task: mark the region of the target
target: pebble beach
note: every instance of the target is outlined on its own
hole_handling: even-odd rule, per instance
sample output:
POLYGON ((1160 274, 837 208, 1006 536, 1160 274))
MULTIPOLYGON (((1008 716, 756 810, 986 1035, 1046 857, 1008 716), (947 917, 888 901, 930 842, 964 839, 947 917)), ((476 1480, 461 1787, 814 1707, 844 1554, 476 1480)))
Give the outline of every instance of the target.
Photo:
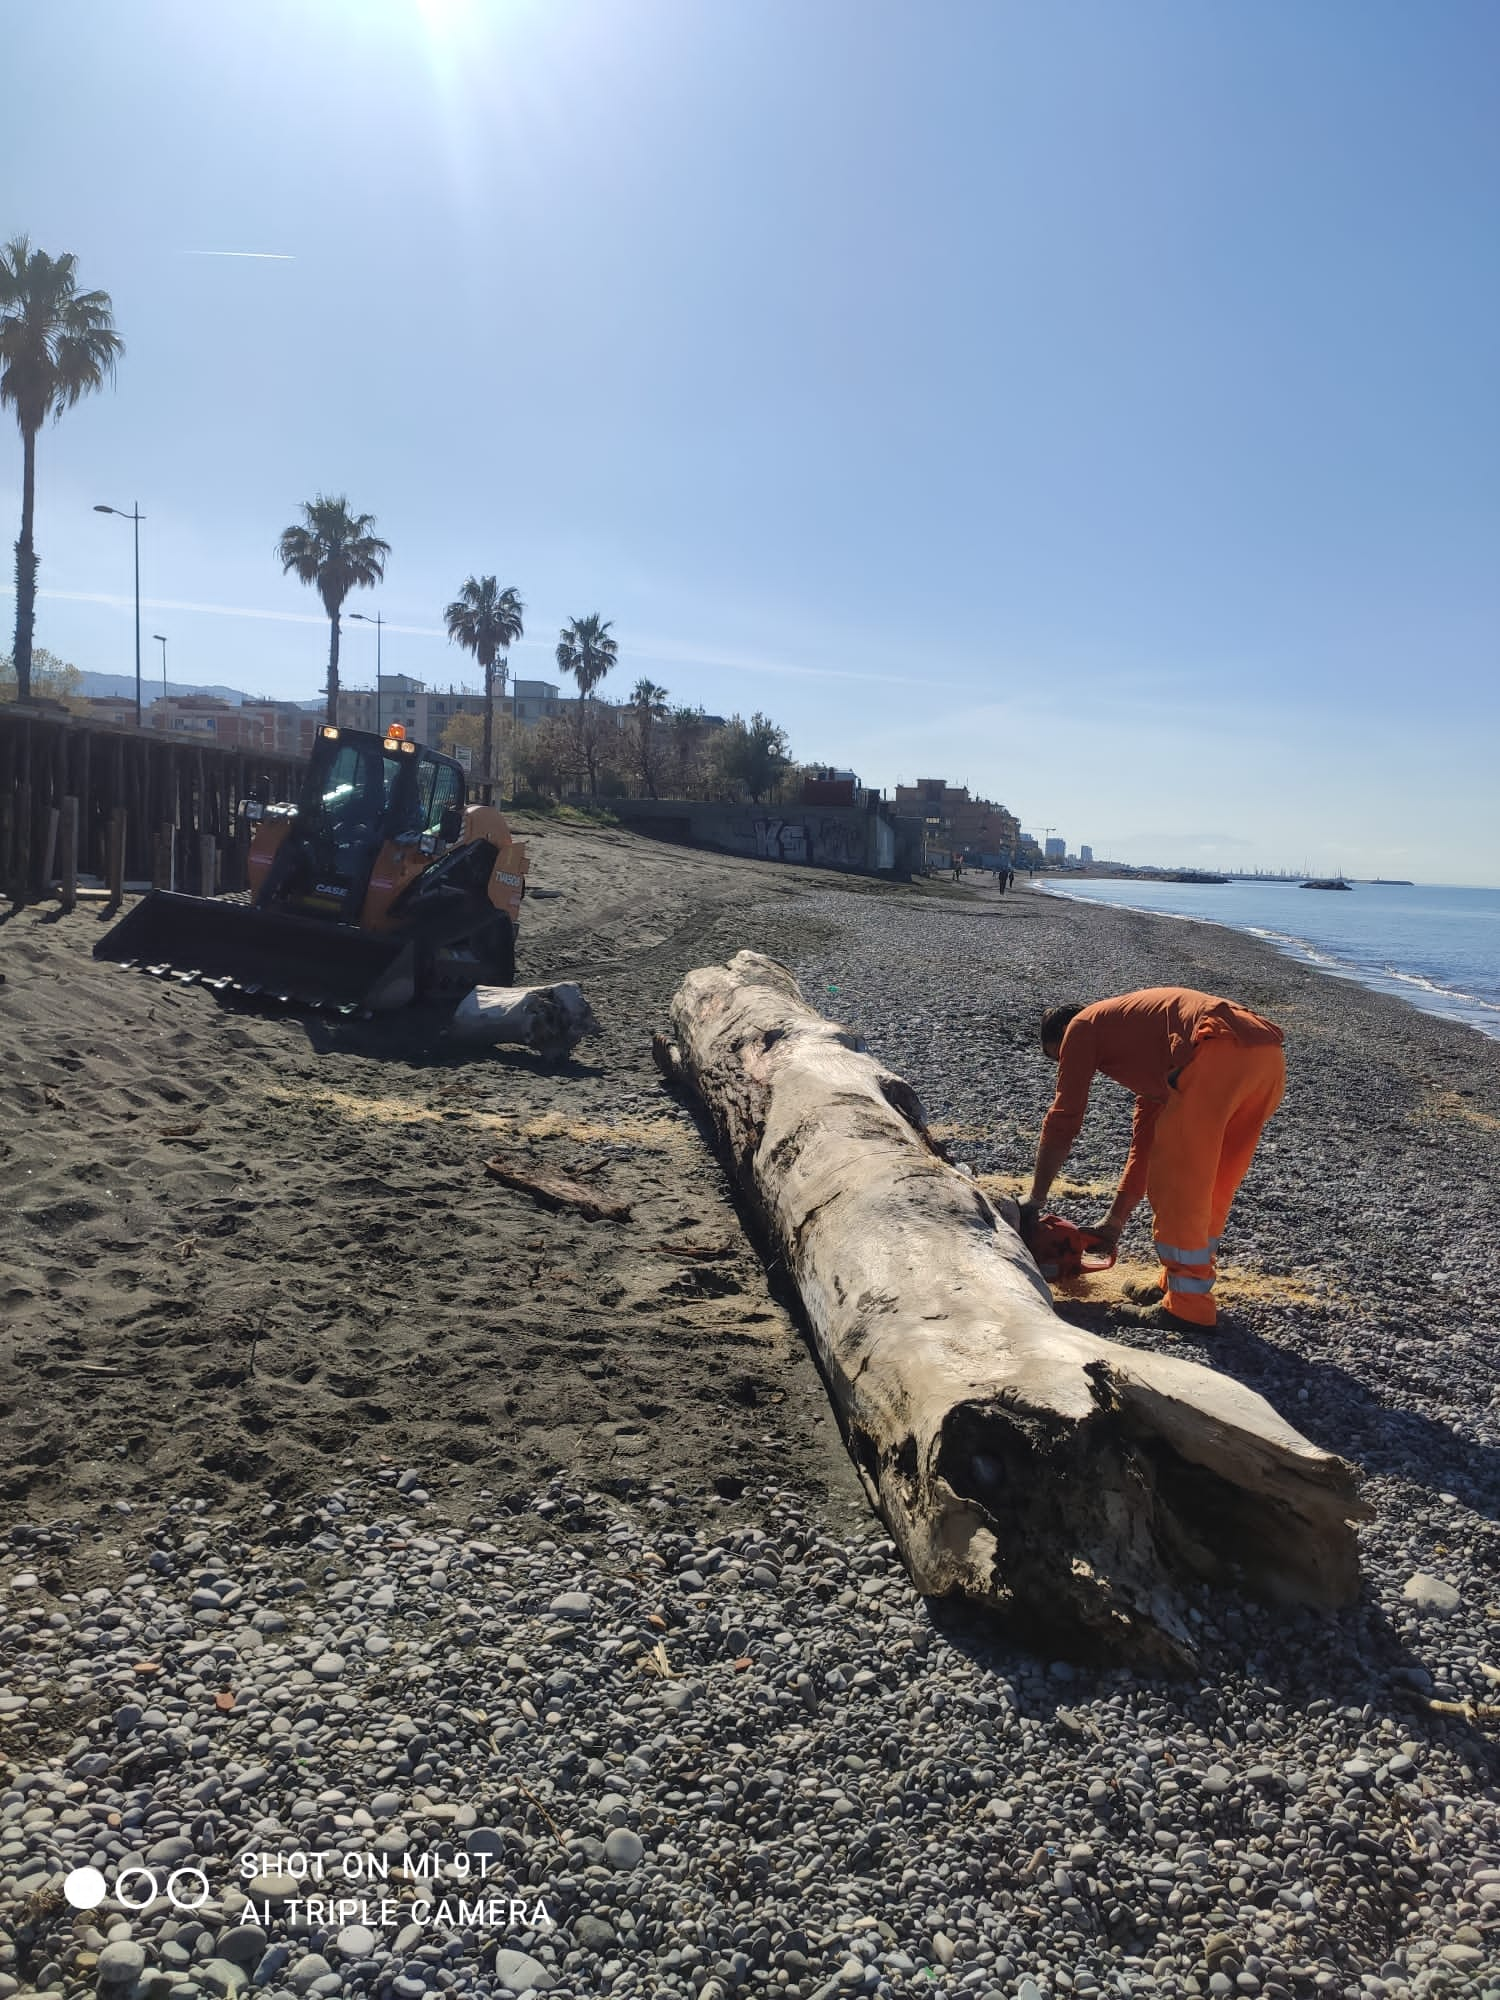
MULTIPOLYGON (((540 1454, 513 1438, 503 1479, 478 1450, 453 1458, 456 1419, 373 1437, 354 1415, 280 1463, 275 1399, 242 1476, 173 1458, 143 1405, 114 1489, 38 1473, 8 1490, 0 1564, 0 1992, 149 2000, 210 1996, 783 1995, 789 2000, 958 1993, 999 2000, 1084 1996, 1500 1996, 1500 1409, 1488 1240, 1500 1158, 1500 1044, 1314 970, 1234 932, 981 886, 943 895, 682 856, 622 837, 555 844, 528 978, 575 973, 614 918, 603 866, 662 883, 659 922, 618 936, 582 975, 607 1031, 591 1072, 550 1080, 490 1062, 462 1072, 478 1107, 438 1127, 386 1121, 375 1171, 393 1183, 418 1133, 430 1172, 459 1171, 473 1116, 569 1114, 571 1138, 539 1126, 526 1143, 621 1184, 634 1170, 619 1133, 652 1131, 652 1228, 736 1233, 734 1283, 710 1297, 650 1290, 601 1223, 540 1248, 554 1405, 580 1366, 566 1341, 617 1311, 632 1325, 581 1350, 653 1384, 654 1413, 620 1427, 620 1381, 540 1454), (961 1609, 917 1598, 841 1455, 819 1379, 689 1118, 655 1083, 647 1045, 684 970, 744 945, 769 950, 915 1088, 950 1153, 999 1193, 1025 1174, 1052 1082, 1034 1033, 1044 1005, 1169 982, 1230 994, 1284 1025, 1290 1085, 1229 1224, 1219 1329, 1175 1336, 1122 1320, 1117 1283, 1149 1268, 1146 1218, 1131 1225, 1120 1271, 1057 1301, 1064 1318, 1128 1344, 1164 1345, 1238 1377, 1366 1476, 1362 1597, 1334 1619, 1201 1593, 1199 1668, 1177 1681, 1041 1658, 961 1609), (63 1885, 96 1869, 106 1893, 80 1908, 63 1885)), ((213 1038, 246 1034, 278 1086, 381 1088, 417 1109, 433 1100, 435 1073, 365 1044, 321 1050, 283 1020, 233 1024, 206 994, 184 993, 170 1023, 189 1077, 234 1079, 213 1038)), ((1127 1145, 1129 1098, 1101 1079, 1057 1205, 1082 1222, 1103 1211, 1127 1145)), ((18 1310, 36 1348, 7 1356, 7 1417, 26 1421, 44 1323, 71 1327, 68 1293, 17 1240, 18 1310)), ((9 926, 4 952, 24 951, 36 1067, 61 946, 9 926)), ((183 1378, 178 1424, 213 1396, 215 1425, 264 1407, 255 1385, 183 1378)), ((527 1298, 506 1296, 502 1366, 526 1366, 527 1298)), ((563 1226, 503 1211, 516 1245, 563 1226)), ((213 1274, 162 1277, 158 1310, 213 1274)), ((76 1436, 104 1417, 78 1402, 76 1436)))

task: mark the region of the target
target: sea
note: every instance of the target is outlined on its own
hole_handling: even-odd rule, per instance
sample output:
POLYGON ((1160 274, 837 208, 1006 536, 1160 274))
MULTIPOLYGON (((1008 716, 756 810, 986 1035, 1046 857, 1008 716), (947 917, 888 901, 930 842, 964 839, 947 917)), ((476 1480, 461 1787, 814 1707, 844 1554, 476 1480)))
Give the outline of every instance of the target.
POLYGON ((1265 939, 1284 952, 1325 972, 1401 998, 1421 1009, 1467 1025, 1500 1040, 1500 889, 1355 882, 1347 892, 1304 889, 1296 881, 1234 880, 1221 884, 1175 883, 1146 880, 1050 879, 1037 884, 1051 893, 1173 917, 1219 923, 1265 939))

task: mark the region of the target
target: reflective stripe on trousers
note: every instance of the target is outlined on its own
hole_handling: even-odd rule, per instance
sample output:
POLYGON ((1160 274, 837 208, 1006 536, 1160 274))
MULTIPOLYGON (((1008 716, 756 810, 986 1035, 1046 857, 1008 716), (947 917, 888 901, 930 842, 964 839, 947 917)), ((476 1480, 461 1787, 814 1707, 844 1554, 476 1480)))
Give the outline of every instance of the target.
POLYGON ((1217 1248, 1217 1241, 1211 1241, 1200 1248, 1184 1249, 1154 1240, 1154 1248, 1159 1259, 1165 1264, 1177 1264, 1189 1266, 1205 1265, 1211 1263, 1217 1248))

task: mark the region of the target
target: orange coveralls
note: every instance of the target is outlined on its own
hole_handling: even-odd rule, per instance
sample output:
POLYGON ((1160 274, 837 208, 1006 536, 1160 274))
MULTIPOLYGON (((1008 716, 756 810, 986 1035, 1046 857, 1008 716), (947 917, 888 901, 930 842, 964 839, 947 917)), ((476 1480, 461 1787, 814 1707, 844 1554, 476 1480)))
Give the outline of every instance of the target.
POLYGON ((1084 1120, 1093 1074, 1100 1071, 1136 1094, 1132 1141, 1117 1200, 1122 1208, 1149 1197, 1166 1307, 1180 1318, 1208 1327, 1215 1323, 1214 1287, 1217 1249, 1232 1201, 1251 1163, 1263 1127, 1282 1099, 1286 1079, 1282 1030, 1232 1001, 1187 989, 1164 987, 1134 992, 1087 1006, 1070 1022, 1061 1045, 1056 1094, 1043 1126, 1042 1145, 1070 1149, 1084 1120))

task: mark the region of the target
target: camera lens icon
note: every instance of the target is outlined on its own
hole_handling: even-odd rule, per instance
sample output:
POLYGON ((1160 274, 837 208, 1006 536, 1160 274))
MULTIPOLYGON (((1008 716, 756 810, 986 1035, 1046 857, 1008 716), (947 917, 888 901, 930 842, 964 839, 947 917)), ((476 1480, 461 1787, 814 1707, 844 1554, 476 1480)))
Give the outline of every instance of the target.
MULTIPOLYGON (((121 1870, 115 1880, 114 1899, 126 1909, 140 1911, 164 1896, 174 1910, 195 1911, 209 1901, 209 1885, 204 1871, 192 1866, 179 1867, 166 1876, 164 1884, 153 1870, 135 1864, 121 1870)), ((82 1910, 96 1909, 109 1893, 105 1876, 95 1867, 81 1867, 70 1872, 63 1882, 63 1895, 70 1906, 82 1910)))

